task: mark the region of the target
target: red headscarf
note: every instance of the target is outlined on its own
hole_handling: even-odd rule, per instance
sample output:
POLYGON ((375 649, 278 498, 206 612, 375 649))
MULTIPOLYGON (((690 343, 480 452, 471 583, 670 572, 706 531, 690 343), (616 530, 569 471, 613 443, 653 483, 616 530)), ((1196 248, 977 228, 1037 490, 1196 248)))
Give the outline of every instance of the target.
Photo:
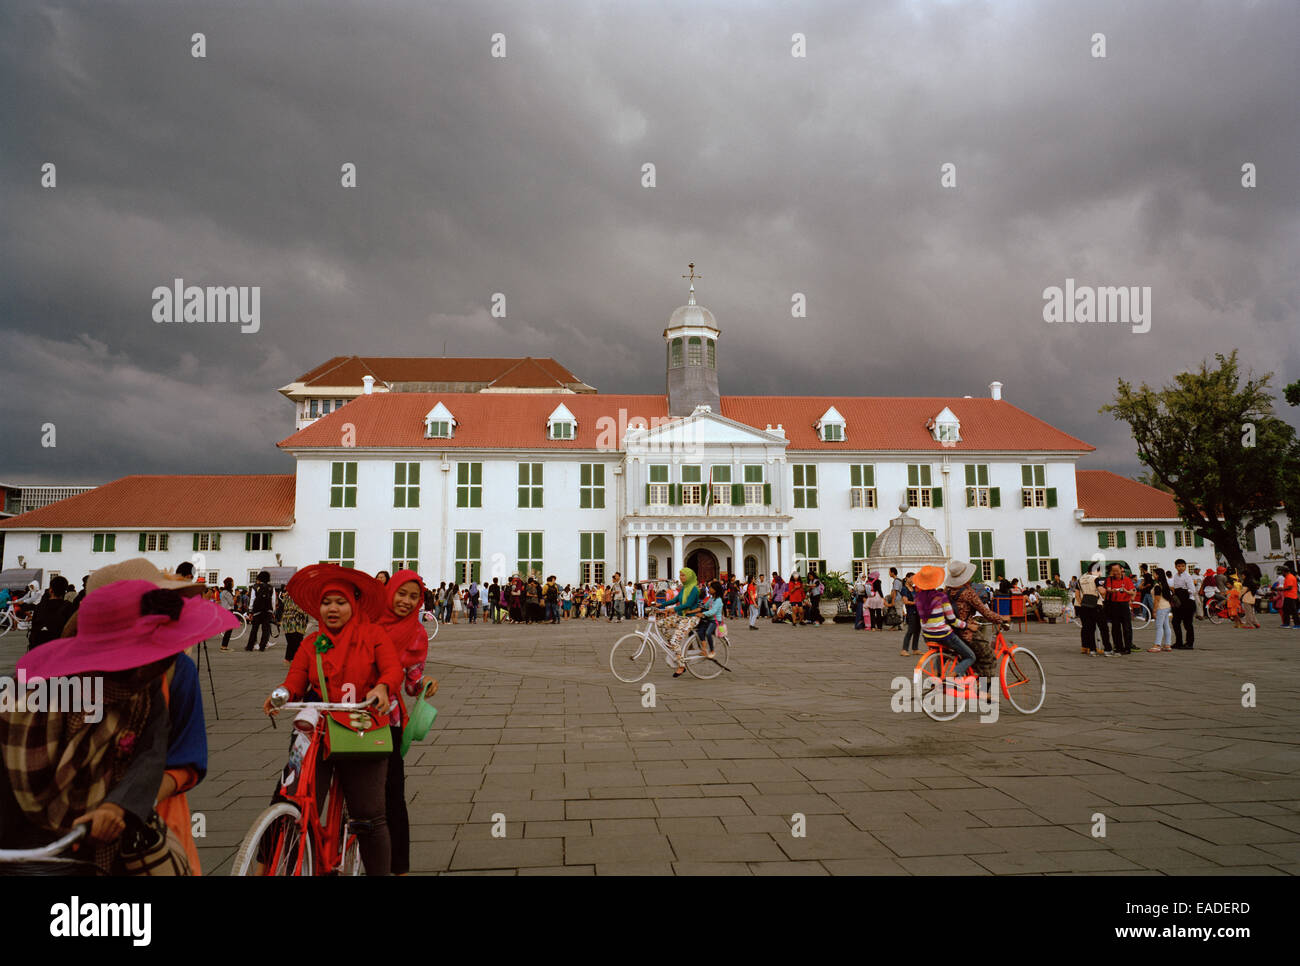
POLYGON ((419 620, 419 609, 424 599, 425 587, 418 574, 410 570, 399 570, 392 575, 384 588, 386 606, 382 615, 375 621, 388 635, 395 645, 399 661, 404 668, 423 663, 427 657, 428 647, 428 637, 419 620), (419 587, 420 601, 406 617, 398 617, 393 608, 397 592, 403 585, 414 582, 419 587))

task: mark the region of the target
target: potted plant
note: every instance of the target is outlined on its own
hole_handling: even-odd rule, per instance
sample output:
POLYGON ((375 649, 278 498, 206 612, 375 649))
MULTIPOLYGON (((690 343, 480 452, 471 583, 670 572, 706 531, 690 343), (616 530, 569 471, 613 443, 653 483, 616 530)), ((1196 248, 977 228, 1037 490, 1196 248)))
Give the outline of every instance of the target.
POLYGON ((1065 611, 1069 593, 1066 588, 1048 587, 1039 592, 1040 604, 1044 616, 1052 623, 1065 611))

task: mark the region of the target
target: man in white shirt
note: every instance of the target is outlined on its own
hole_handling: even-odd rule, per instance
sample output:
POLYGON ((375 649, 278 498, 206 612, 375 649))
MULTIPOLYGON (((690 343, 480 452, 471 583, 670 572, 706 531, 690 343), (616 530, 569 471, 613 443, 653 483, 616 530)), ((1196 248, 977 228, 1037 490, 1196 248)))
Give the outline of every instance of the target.
POLYGON ((1197 583, 1194 577, 1188 572, 1185 560, 1180 558, 1175 561, 1176 573, 1169 578, 1168 583, 1174 598, 1171 602, 1173 607, 1172 622, 1175 639, 1174 649, 1194 649, 1194 626, 1197 592, 1197 583), (1184 628, 1186 632, 1186 643, 1183 637, 1184 628))
POLYGON ((758 599, 759 612, 759 616, 769 616, 770 610, 770 585, 766 574, 760 574, 756 582, 758 599))

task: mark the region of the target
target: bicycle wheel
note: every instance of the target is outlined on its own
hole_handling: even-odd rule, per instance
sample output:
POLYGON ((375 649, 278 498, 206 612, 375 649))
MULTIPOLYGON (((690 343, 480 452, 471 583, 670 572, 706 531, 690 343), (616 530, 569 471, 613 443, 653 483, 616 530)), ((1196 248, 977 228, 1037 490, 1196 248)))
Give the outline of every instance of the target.
POLYGON ((249 624, 247 617, 243 613, 234 612, 239 624, 238 628, 232 633, 232 639, 237 640, 242 640, 248 632, 249 624))
POLYGON ((611 671, 617 679, 625 683, 634 683, 642 679, 649 673, 654 661, 655 647, 649 640, 637 633, 629 633, 620 638, 612 648, 610 654, 610 663, 611 671))
POLYGON ((1140 630, 1145 628, 1151 621, 1151 613, 1145 604, 1138 602, 1132 608, 1132 625, 1134 630, 1140 630))
POLYGON ((358 838, 355 834, 349 833, 345 842, 343 858, 340 874, 344 876, 361 876, 365 875, 364 867, 361 861, 358 838))
POLYGON ((1206 613, 1210 621, 1215 624, 1221 624, 1226 618, 1224 604, 1216 599, 1208 603, 1206 609, 1206 613))
POLYGON ((953 719, 965 708, 965 701, 946 700, 946 690, 945 677, 950 676, 956 665, 956 658, 943 659, 943 652, 932 651, 924 657, 914 672, 914 694, 920 693, 921 710, 934 721, 945 722, 953 719))
POLYGON ((9 614, 6 613, 0 616, 0 637, 2 637, 14 628, 14 624, 12 619, 9 614))
POLYGON ((429 640, 431 641, 437 636, 440 626, 436 615, 432 612, 428 612, 425 616, 426 633, 429 640))
POLYGON ((232 866, 231 876, 311 876, 313 867, 310 841, 302 837, 301 814, 297 806, 281 801, 264 810, 253 823, 237 851, 232 866), (299 869, 299 855, 301 851, 301 865, 299 869))
POLYGON ((1003 692, 1016 710, 1024 714, 1032 714, 1040 709, 1045 699, 1046 689, 1045 675, 1041 663, 1033 652, 1023 647, 1017 647, 1001 661, 1000 675, 1003 692))
POLYGON ((695 677, 705 680, 710 680, 722 673, 727 662, 729 643, 726 637, 722 635, 715 635, 714 642, 715 657, 711 659, 703 656, 703 652, 697 648, 692 651, 688 650, 687 659, 687 668, 695 677), (692 653, 696 655, 692 661, 691 657, 692 653))

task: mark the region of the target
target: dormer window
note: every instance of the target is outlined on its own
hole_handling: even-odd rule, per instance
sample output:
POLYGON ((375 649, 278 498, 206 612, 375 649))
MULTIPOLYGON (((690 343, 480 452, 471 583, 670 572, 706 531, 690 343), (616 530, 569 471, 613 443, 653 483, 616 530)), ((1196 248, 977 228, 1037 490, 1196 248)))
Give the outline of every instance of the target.
POLYGON ((817 421, 816 426, 820 440, 824 442, 844 442, 846 437, 844 417, 833 406, 817 421))
POLYGON ((940 443, 954 444, 960 441, 960 423, 956 416, 949 408, 945 407, 942 412, 931 420, 929 425, 933 438, 940 443))
POLYGON ((425 417, 426 429, 425 438, 452 438, 454 434, 454 429, 457 423, 454 417, 440 401, 425 417))
POLYGON ((561 403, 548 417, 547 428, 547 438, 553 440, 574 440, 576 432, 576 419, 570 410, 561 403))

